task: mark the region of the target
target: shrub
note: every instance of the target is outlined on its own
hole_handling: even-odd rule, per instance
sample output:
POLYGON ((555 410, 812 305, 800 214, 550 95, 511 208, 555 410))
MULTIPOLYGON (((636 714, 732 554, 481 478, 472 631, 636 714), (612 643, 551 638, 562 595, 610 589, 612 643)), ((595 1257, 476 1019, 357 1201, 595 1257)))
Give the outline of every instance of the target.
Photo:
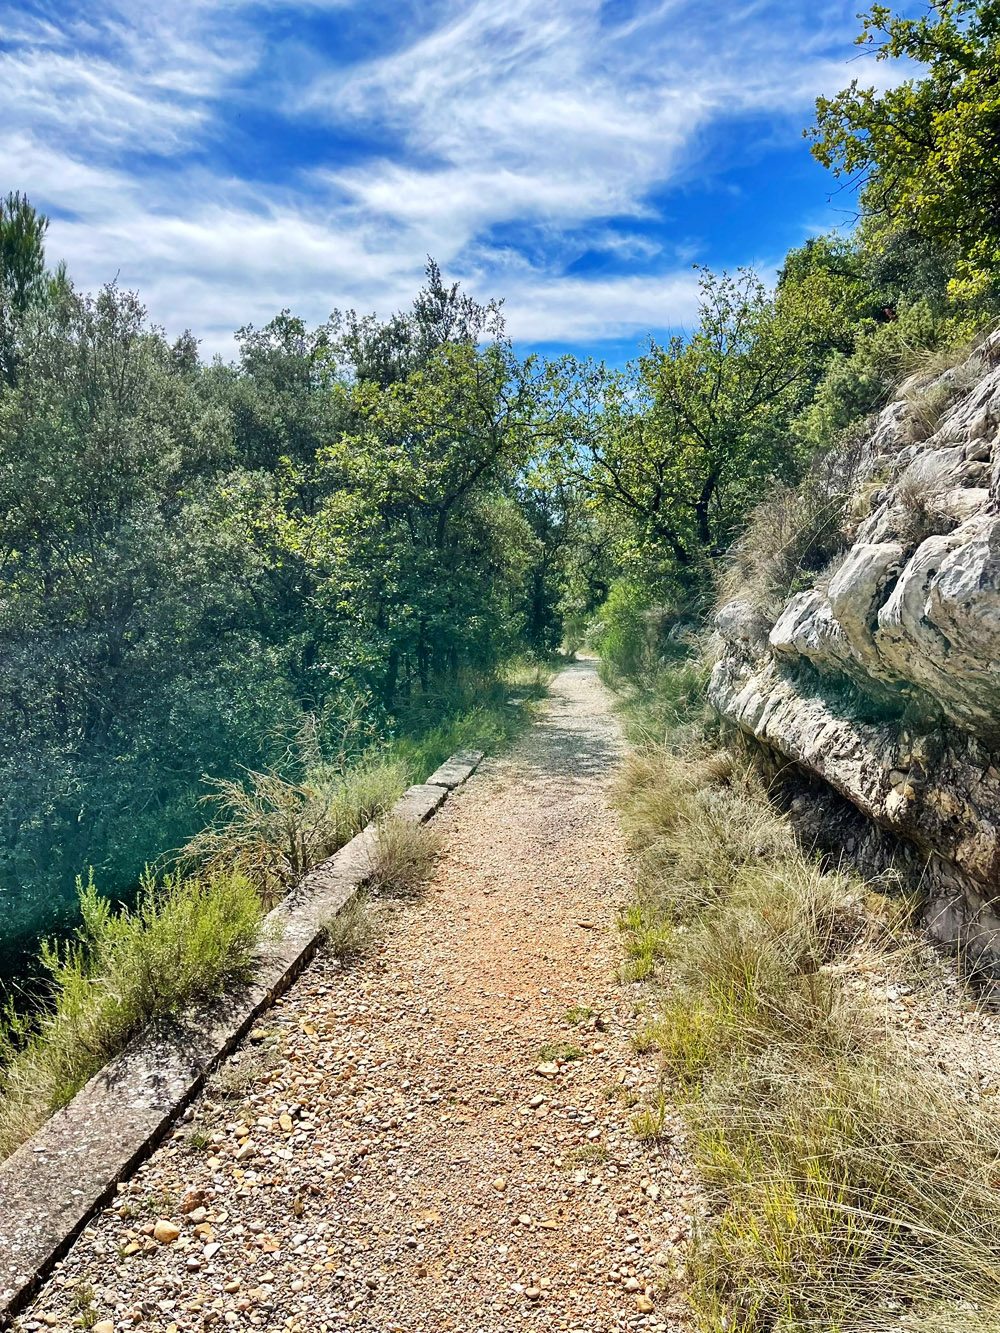
POLYGON ((260 899, 246 876, 230 872, 195 878, 175 874, 158 883, 147 872, 134 907, 116 912, 91 881, 79 886, 81 924, 71 941, 43 946, 42 957, 52 993, 48 1008, 32 1021, 9 1013, 0 1028, 0 1154, 6 1155, 78 1089, 152 1019, 173 1014, 187 1001, 220 993, 249 974, 261 917, 260 899))
POLYGON ((590 645, 600 655, 603 674, 635 680, 648 671, 655 650, 650 640, 648 614, 653 600, 651 595, 641 584, 621 578, 613 584, 605 601, 597 611, 589 636, 590 645))

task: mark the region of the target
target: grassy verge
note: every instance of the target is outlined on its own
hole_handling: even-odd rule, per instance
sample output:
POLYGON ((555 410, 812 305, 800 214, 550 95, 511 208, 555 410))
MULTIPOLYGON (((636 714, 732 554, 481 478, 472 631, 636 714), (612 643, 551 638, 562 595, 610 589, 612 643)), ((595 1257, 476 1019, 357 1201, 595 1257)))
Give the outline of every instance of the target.
MULTIPOLYGON (((745 763, 694 738, 690 723, 699 706, 692 698, 666 743, 641 749, 623 775, 618 799, 641 864, 636 898, 622 917, 626 977, 647 987, 647 1015, 635 1043, 661 1053, 662 1094, 680 1102, 706 1197, 705 1217, 688 1255, 688 1284, 697 1324, 706 1333, 791 1333, 795 1331, 984 1330, 1000 1328, 1000 1124, 977 1106, 961 1102, 934 1072, 916 1066, 866 994, 871 977, 920 984, 923 950, 904 924, 901 907, 852 875, 827 868, 805 854, 745 763)), ((636 1134, 654 1138, 663 1102, 638 1111, 636 1134)))
MULTIPOLYGON (((262 915, 313 866, 339 848, 371 820, 381 818, 410 783, 422 780, 453 752, 467 746, 494 752, 507 744, 531 716, 530 707, 509 705, 512 692, 527 702, 543 695, 550 672, 543 666, 523 662, 498 679, 422 700, 410 710, 399 735, 351 762, 332 763, 313 753, 295 756, 298 773, 250 772, 243 782, 216 782, 210 794, 217 816, 180 854, 170 872, 145 875, 133 907, 113 907, 90 882, 80 887, 80 927, 68 940, 42 945, 41 962, 47 981, 48 1003, 23 1015, 10 1006, 0 1018, 0 1159, 9 1154, 151 1020, 174 1012, 186 1002, 219 993, 251 972, 262 915)), ((373 874, 383 892, 414 892, 434 861, 433 835, 389 825, 373 874)))

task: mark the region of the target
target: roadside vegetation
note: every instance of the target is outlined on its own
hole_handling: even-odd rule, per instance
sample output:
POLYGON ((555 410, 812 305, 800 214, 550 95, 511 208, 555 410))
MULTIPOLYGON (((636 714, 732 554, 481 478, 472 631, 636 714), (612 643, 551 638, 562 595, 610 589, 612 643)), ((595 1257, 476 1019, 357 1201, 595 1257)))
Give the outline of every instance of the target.
MULTIPOLYGON (((992 1113, 959 1098, 937 1071, 916 1065, 871 994, 872 984, 904 984, 918 992, 935 967, 908 921, 908 902, 801 848, 788 821, 775 807, 750 760, 703 726, 703 704, 688 685, 694 664, 665 666, 636 736, 660 726, 662 697, 685 700, 666 734, 640 745, 623 772, 617 799, 640 866, 635 898, 621 916, 624 982, 641 984, 643 1017, 635 1035, 637 1050, 658 1052, 663 1077, 657 1098, 636 1109, 633 1131, 643 1141, 658 1137, 668 1101, 680 1105, 704 1193, 702 1216, 688 1257, 686 1280, 697 1324, 705 1333, 826 1330, 860 1333, 934 1329, 979 1332, 1000 1326, 1000 1200, 996 1188, 1000 1125, 992 1113)), ((642 694, 631 704, 633 720, 643 713, 642 694)))
POLYGON ((145 871, 132 904, 116 903, 98 892, 93 876, 77 885, 81 923, 69 938, 43 941, 39 958, 44 985, 42 1003, 19 1007, 11 1000, 0 1017, 0 1159, 8 1155, 153 1019, 170 1017, 191 1001, 209 998, 252 976, 263 915, 310 870, 373 820, 378 822, 379 836, 367 889, 327 926, 328 948, 344 961, 360 958, 376 942, 379 926, 371 904, 390 896, 413 896, 428 879, 439 849, 439 836, 433 828, 415 827, 384 816, 407 785, 424 778, 455 750, 472 746, 496 751, 530 718, 530 701, 544 693, 548 668, 522 661, 476 694, 477 702, 426 733, 344 767, 324 766, 313 753, 300 781, 289 781, 274 773, 251 772, 240 782, 218 783, 211 795, 218 817, 180 852, 175 869, 145 871), (515 707, 506 701, 514 689, 523 702, 515 707))
POLYGON ((263 909, 254 885, 240 872, 220 871, 197 877, 173 874, 159 882, 146 874, 133 907, 117 909, 97 891, 92 879, 79 887, 81 925, 71 939, 43 944, 40 958, 49 982, 50 1001, 42 1012, 18 1016, 12 1005, 0 1024, 0 1158, 7 1155, 153 1019, 170 1016, 188 1001, 215 995, 250 975, 263 909))

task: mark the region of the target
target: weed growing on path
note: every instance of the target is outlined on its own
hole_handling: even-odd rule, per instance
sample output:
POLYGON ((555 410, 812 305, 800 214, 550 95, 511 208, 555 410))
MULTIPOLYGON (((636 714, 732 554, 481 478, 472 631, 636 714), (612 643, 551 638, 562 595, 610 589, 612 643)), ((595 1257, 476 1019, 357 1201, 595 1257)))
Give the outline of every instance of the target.
POLYGON ((572 1044, 560 1042, 546 1043, 539 1049, 538 1058, 544 1062, 557 1062, 566 1063, 584 1058, 585 1052, 572 1044))
POLYGON ((378 940, 380 932, 372 913, 367 894, 358 891, 341 910, 325 924, 324 931, 326 947, 332 955, 345 964, 353 963, 368 953, 378 940))
POLYGON ((414 824, 403 820, 390 818, 379 826, 377 844, 372 860, 372 871, 368 886, 372 893, 396 897, 411 897, 420 892, 429 878, 443 846, 443 838, 440 832, 431 826, 414 824))

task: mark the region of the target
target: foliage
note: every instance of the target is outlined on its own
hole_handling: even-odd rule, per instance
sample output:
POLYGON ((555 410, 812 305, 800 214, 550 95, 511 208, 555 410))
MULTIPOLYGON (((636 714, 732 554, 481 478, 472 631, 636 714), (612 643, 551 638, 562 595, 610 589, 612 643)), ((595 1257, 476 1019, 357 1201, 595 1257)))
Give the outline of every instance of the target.
POLYGON ((802 452, 788 426, 807 404, 831 349, 851 342, 845 296, 822 265, 797 265, 776 294, 769 294, 753 273, 703 277, 699 325, 688 338, 674 337, 665 348, 655 347, 621 374, 577 368, 574 402, 581 444, 567 456, 566 471, 591 499, 626 571, 688 599, 699 597, 710 581, 712 563, 726 548, 764 487, 795 480, 803 465, 802 452))
POLYGON ((12 192, 0 201, 0 378, 10 384, 15 382, 19 365, 18 324, 20 318, 42 293, 44 280, 44 237, 49 220, 35 210, 23 194, 12 192))
POLYGON ((70 940, 45 944, 41 957, 50 983, 50 1004, 33 1019, 17 1017, 9 1009, 0 1027, 0 1157, 11 1151, 153 1018, 170 1016, 189 1000, 221 993, 227 985, 248 975, 261 917, 260 901, 251 883, 239 873, 221 872, 200 878, 171 875, 159 883, 147 872, 134 907, 115 911, 107 897, 99 893, 92 878, 78 885, 81 924, 70 940))
POLYGON ((908 229, 942 250, 956 250, 955 274, 959 284, 980 292, 992 282, 1000 266, 1000 168, 1000 95, 997 90, 996 67, 1000 26, 995 6, 982 0, 938 0, 919 19, 894 15, 886 5, 873 5, 865 16, 858 43, 874 52, 877 61, 914 61, 922 73, 880 89, 860 86, 857 80, 834 97, 817 99, 817 123, 810 132, 815 157, 860 190, 867 232, 877 247, 895 232, 908 229))
MULTIPOLYGON (((241 329, 238 363, 203 366, 190 334, 171 344, 149 323, 137 297, 112 285, 93 298, 79 294, 63 274, 38 282, 44 221, 16 198, 2 217, 21 239, 20 299, 10 328, 18 372, 0 385, 0 711, 3 721, 0 767, 0 884, 7 968, 18 965, 41 929, 73 924, 75 875, 90 864, 108 892, 129 896, 145 863, 188 841, 200 824, 199 783, 206 772, 233 806, 247 799, 240 861, 277 887, 384 799, 360 792, 366 781, 398 786, 399 775, 376 777, 386 743, 445 728, 513 657, 555 639, 563 541, 546 482, 532 483, 531 518, 520 502, 540 436, 538 372, 512 355, 495 305, 481 308, 444 283, 433 264, 412 312, 381 325, 346 314, 312 330, 286 310, 262 328, 241 329), (258 864, 248 823, 273 824, 291 788, 302 787, 306 767, 324 770, 313 797, 298 793, 299 806, 329 806, 310 851, 284 838, 283 866, 258 864), (316 753, 310 767, 289 751, 287 737, 312 726, 316 753)), ((199 842, 198 854, 221 855, 231 832, 214 848, 199 842)))

